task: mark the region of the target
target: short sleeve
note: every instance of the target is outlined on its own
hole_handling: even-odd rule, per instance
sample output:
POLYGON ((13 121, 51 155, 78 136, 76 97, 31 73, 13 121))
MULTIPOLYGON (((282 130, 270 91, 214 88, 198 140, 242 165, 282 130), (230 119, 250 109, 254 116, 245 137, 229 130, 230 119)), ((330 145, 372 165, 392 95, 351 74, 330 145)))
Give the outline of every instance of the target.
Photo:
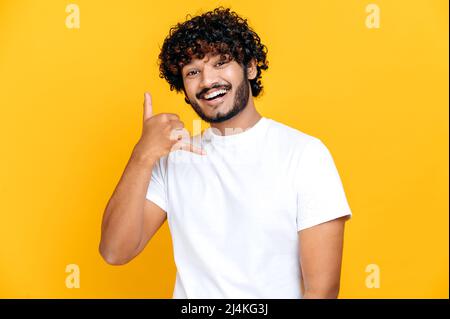
POLYGON ((167 160, 167 156, 163 156, 157 161, 155 163, 152 170, 151 179, 147 191, 146 195, 146 199, 153 202, 166 212, 167 212, 167 204, 166 187, 165 183, 166 179, 167 160))
POLYGON ((337 218, 348 215, 347 219, 351 218, 352 213, 348 204, 341 180, 333 159, 328 149, 320 139, 314 137, 311 141, 307 142, 299 161, 298 171, 296 176, 297 188, 297 231, 305 229, 337 218))

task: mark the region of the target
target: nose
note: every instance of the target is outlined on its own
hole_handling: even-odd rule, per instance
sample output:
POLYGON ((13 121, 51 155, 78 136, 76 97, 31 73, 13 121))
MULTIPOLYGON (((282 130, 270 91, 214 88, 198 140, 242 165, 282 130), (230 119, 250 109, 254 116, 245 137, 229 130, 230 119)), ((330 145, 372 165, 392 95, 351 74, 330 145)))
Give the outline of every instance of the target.
POLYGON ((206 88, 211 88, 213 84, 218 83, 217 78, 217 71, 213 68, 206 64, 205 65, 201 73, 201 79, 200 86, 202 90, 206 88))

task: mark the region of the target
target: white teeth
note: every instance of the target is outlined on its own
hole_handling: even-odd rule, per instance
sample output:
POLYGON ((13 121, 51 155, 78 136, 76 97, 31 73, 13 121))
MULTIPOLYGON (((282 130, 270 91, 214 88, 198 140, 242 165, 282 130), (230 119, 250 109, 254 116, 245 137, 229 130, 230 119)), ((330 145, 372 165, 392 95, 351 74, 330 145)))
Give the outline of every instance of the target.
POLYGON ((222 94, 227 92, 228 91, 221 89, 223 90, 218 90, 213 92, 209 94, 204 96, 205 99, 209 99, 217 96, 218 95, 222 94))

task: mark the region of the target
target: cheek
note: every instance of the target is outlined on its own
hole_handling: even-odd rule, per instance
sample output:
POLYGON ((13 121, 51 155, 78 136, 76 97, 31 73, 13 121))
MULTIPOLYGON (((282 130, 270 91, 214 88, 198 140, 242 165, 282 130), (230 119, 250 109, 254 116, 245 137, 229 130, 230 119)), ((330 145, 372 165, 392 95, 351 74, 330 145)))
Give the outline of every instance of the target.
POLYGON ((224 69, 223 75, 222 73, 224 79, 233 84, 234 84, 240 81, 241 79, 240 73, 239 69, 238 69, 234 67, 230 67, 225 70, 224 69))
POLYGON ((227 68, 224 72, 223 76, 226 81, 232 84, 233 88, 234 89, 235 89, 242 83, 243 77, 243 71, 238 65, 227 68))
POLYGON ((184 86, 185 94, 190 98, 195 98, 196 92, 194 87, 195 86, 191 84, 193 83, 185 82, 184 81, 184 86))

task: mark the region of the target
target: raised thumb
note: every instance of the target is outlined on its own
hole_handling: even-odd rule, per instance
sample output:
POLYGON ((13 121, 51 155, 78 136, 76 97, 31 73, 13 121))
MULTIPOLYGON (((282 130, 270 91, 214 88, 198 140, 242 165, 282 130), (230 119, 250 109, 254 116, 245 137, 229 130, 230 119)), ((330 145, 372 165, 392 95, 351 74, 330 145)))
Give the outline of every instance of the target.
POLYGON ((149 118, 152 117, 153 113, 152 106, 152 101, 150 93, 146 92, 144 94, 144 108, 143 117, 144 121, 149 118))

